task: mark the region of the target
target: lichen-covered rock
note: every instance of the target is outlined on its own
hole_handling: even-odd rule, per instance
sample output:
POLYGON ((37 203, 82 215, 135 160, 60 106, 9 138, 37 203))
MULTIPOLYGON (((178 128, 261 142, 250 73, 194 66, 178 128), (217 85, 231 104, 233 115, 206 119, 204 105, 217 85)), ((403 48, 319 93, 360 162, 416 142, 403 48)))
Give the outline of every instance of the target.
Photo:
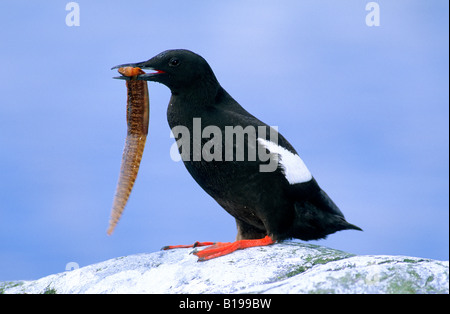
POLYGON ((0 283, 0 292, 7 293, 449 293, 449 263, 427 259, 401 256, 358 256, 320 246, 293 242, 285 242, 266 247, 251 248, 205 262, 197 262, 197 258, 191 254, 189 249, 181 249, 129 256, 117 258, 71 271, 48 276, 35 281, 21 281, 0 283))

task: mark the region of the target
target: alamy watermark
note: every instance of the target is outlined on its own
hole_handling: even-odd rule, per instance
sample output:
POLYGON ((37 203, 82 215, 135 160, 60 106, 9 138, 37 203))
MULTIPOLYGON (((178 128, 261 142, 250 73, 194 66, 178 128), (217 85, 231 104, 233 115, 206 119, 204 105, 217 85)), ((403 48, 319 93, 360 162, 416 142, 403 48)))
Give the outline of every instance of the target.
POLYGON ((366 25, 370 27, 375 26, 380 26, 380 7, 378 3, 376 2, 369 2, 368 4, 367 2, 365 9, 370 12, 366 15, 365 23, 366 21, 366 25))
POLYGON ((278 166, 278 154, 271 154, 263 143, 268 140, 273 144, 278 145, 278 127, 258 126, 248 126, 244 127, 240 125, 232 126, 225 126, 224 129, 214 125, 209 125, 202 127, 201 118, 193 118, 192 129, 182 125, 174 126, 171 131, 171 137, 176 139, 170 150, 170 155, 173 161, 204 161, 208 162, 215 161, 261 161, 259 172, 272 172, 276 170, 278 166))
POLYGON ((68 271, 72 271, 80 268, 78 263, 74 262, 70 262, 66 264, 65 270, 68 271))
MULTIPOLYGON (((68 2, 65 7, 65 11, 69 11, 66 15, 65 21, 66 25, 70 27, 75 26, 80 26, 80 5, 76 2, 68 2)), ((366 16, 365 21, 366 25, 370 27, 375 26, 380 26, 380 7, 378 3, 373 1, 366 3, 365 10, 370 12, 366 16)))
POLYGON ((78 3, 76 2, 70 2, 66 4, 65 10, 70 12, 66 15, 65 21, 66 25, 70 27, 75 26, 80 26, 80 8, 78 3))

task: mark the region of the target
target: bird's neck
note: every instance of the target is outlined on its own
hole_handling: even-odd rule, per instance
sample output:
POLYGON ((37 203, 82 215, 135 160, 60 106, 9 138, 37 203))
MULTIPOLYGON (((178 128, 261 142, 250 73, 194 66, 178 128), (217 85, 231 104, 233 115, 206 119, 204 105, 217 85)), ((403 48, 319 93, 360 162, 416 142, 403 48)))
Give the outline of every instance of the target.
POLYGON ((217 99, 224 91, 220 84, 206 84, 183 91, 172 91, 172 95, 169 104, 167 112, 168 121, 171 128, 176 125, 189 125, 194 117, 202 117, 216 106, 217 99))
POLYGON ((190 84, 186 84, 180 87, 171 87, 172 98, 179 100, 186 100, 193 103, 201 105, 202 104, 209 104, 213 102, 218 92, 221 87, 217 80, 215 76, 211 76, 206 79, 199 79, 194 81, 190 84))

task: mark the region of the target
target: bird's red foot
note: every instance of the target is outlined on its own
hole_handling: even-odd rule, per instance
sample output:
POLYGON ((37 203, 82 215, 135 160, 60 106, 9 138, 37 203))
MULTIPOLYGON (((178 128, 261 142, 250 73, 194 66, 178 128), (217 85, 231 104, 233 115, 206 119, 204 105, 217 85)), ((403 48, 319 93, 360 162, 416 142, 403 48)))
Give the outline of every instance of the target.
POLYGON ((163 250, 167 250, 181 248, 194 248, 204 246, 209 246, 215 244, 214 242, 198 242, 198 241, 191 245, 183 245, 165 246, 161 249, 163 250))
POLYGON ((210 247, 204 249, 200 251, 197 251, 192 254, 196 255, 199 258, 198 261, 204 261, 208 260, 228 254, 240 249, 243 249, 251 247, 264 246, 270 245, 276 242, 267 235, 264 239, 239 240, 231 243, 229 242, 224 243, 220 242, 216 243, 210 247))

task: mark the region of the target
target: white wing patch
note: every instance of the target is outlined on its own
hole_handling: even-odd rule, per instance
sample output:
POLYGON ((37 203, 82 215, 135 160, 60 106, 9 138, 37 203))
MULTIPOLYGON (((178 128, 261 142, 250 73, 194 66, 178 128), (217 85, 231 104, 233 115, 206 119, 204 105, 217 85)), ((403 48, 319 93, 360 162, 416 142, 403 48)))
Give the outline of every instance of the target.
POLYGON ((290 184, 294 184, 306 182, 310 181, 312 179, 312 175, 301 158, 297 155, 278 145, 270 141, 261 138, 257 138, 258 142, 271 152, 270 153, 278 154, 279 158, 278 163, 281 167, 283 173, 290 184))

